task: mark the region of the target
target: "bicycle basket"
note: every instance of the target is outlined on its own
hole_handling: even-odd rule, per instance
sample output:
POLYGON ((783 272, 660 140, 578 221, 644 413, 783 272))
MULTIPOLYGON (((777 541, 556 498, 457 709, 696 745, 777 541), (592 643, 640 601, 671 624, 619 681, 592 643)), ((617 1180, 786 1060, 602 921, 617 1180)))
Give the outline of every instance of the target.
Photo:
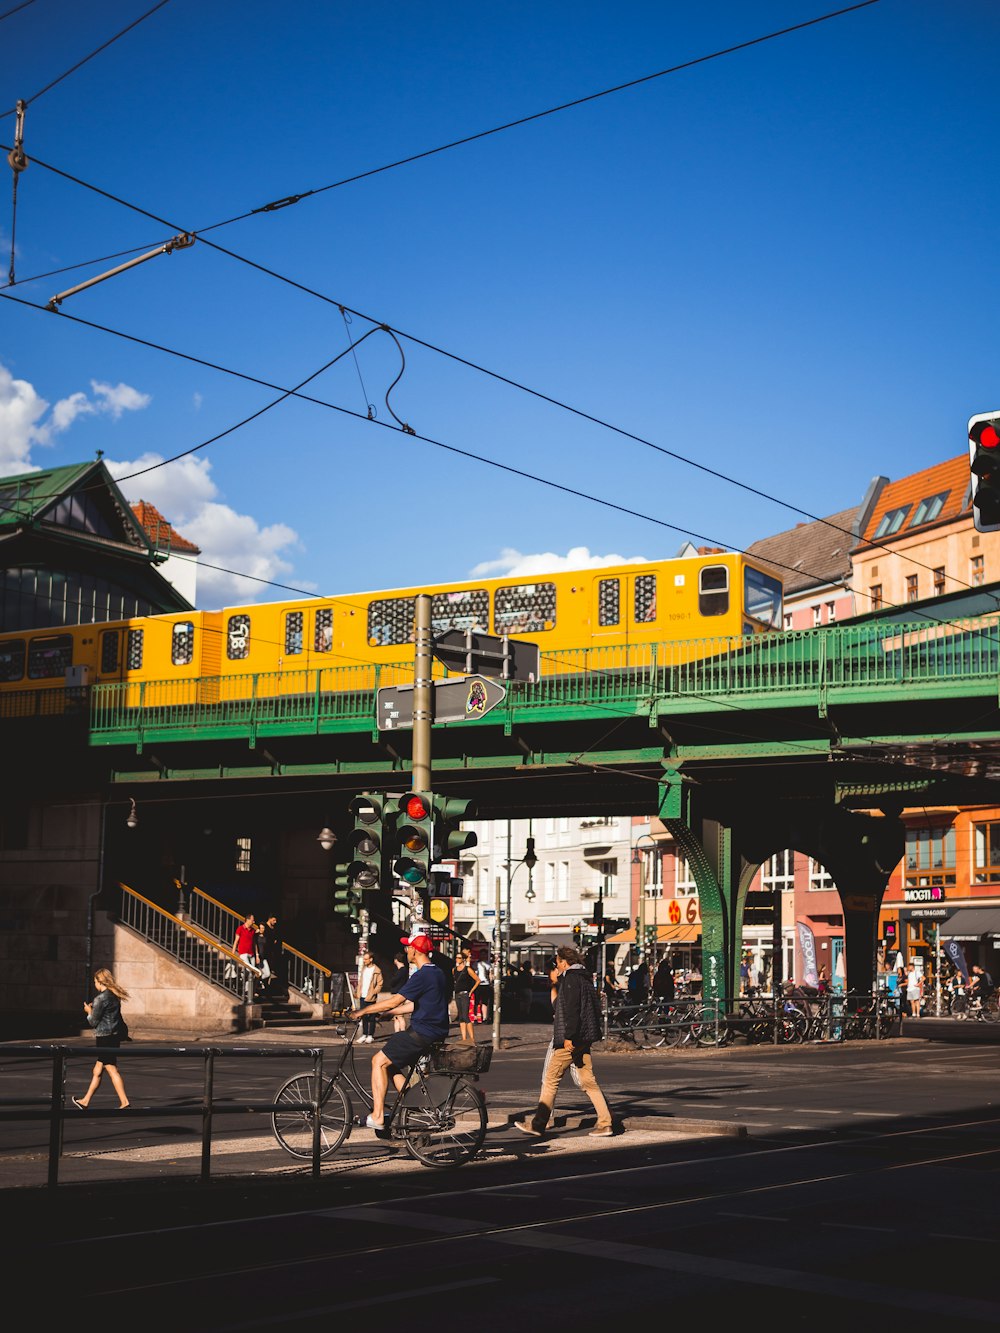
POLYGON ((469 1043, 447 1043, 432 1052, 432 1064, 435 1071, 445 1073, 486 1073, 490 1067, 493 1053, 492 1046, 485 1044, 477 1045, 469 1043))

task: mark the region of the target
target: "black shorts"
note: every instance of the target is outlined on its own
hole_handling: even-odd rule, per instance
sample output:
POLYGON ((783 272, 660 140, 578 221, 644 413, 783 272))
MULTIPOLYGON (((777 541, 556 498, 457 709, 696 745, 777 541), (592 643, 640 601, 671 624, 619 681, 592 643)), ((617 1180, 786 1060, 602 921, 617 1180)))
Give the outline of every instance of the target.
POLYGON ((96 1039, 97 1054, 96 1058, 107 1066, 117 1066, 117 1059, 113 1052, 120 1048, 121 1038, 117 1035, 98 1035, 96 1039))
POLYGON ((438 1040, 426 1037, 410 1028, 399 1032, 393 1032, 384 1042, 382 1052, 395 1068, 401 1071, 407 1069, 438 1040))

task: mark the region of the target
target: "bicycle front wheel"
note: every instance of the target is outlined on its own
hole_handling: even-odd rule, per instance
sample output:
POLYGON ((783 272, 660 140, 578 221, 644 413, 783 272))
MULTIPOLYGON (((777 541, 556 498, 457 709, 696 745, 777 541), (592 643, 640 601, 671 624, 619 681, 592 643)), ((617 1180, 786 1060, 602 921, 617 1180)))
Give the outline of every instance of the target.
POLYGON ((487 1116, 484 1099, 478 1089, 464 1080, 442 1075, 429 1075, 406 1092, 404 1105, 398 1110, 400 1130, 408 1152, 424 1165, 441 1168, 459 1166, 475 1157, 484 1143, 487 1127, 487 1116))
MULTIPOLYGON (((289 1079, 278 1091, 271 1116, 273 1132, 280 1146, 293 1157, 310 1160, 313 1155, 315 1116, 312 1104, 316 1078, 310 1074, 300 1074, 289 1079)), ((328 1087, 320 1109, 320 1156, 325 1158, 337 1151, 349 1133, 352 1115, 349 1099, 339 1084, 335 1083, 328 1087)))

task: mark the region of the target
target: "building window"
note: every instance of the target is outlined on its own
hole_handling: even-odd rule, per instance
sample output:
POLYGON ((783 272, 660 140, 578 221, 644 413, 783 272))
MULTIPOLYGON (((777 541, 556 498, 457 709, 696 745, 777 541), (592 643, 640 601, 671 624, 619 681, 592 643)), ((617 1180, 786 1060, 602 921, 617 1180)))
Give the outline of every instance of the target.
POLYGON ((836 888, 835 882, 824 866, 813 858, 809 858, 809 891, 830 891, 836 888))
POLYGON ((895 534, 902 526, 912 507, 911 504, 885 512, 874 534, 874 540, 895 534))
POLYGON ((598 861, 597 866, 604 899, 612 898, 617 896, 617 861, 613 859, 598 861))
POLYGON ((557 893, 559 901, 568 901, 569 897, 570 869, 568 861, 559 861, 558 866, 557 893))
POLYGON ((909 526, 912 527, 931 522, 939 516, 950 492, 944 492, 922 499, 919 503, 909 526))
POLYGON ((693 897, 698 895, 698 889, 690 865, 686 857, 679 855, 676 860, 676 877, 675 897, 693 897))
POLYGON ((792 630, 792 615, 786 612, 783 616, 783 628, 786 630, 792 630))
POLYGON ((955 884, 956 850, 956 838, 954 826, 907 829, 905 837, 905 884, 907 888, 955 884))
POLYGON ((822 623, 822 607, 818 604, 812 608, 813 616, 813 627, 821 627, 822 623))
POLYGON ((827 616, 827 623, 834 623, 837 617, 836 612, 836 604, 834 601, 826 602, 827 616))
POLYGON ((913 602, 919 599, 918 584, 918 574, 906 575, 906 598, 908 602, 913 602))
POLYGON ((761 866, 761 885, 763 889, 787 891, 794 889, 794 851, 790 848, 777 853, 761 866))
POLYGON ((944 567, 938 567, 933 570, 933 580, 934 596, 943 595, 945 588, 945 571, 944 567))
POLYGON ((974 861, 974 883, 979 884, 993 883, 1000 881, 1000 822, 977 823, 973 827, 974 861))
POLYGON ((236 848, 235 871, 245 873, 251 871, 251 841, 250 837, 237 837, 236 842, 236 848))
POLYGON ((553 862, 546 862, 544 868, 544 901, 551 902, 555 900, 555 867, 553 862))
POLYGON ((883 604, 883 588, 881 584, 872 584, 869 590, 870 604, 870 610, 880 610, 883 604))
POLYGON ((658 847, 644 847, 639 849, 641 858, 640 874, 641 872, 640 891, 643 897, 657 899, 663 897, 663 858, 658 847))
POLYGON ((974 586, 978 586, 984 583, 984 555, 977 555, 970 558, 970 583, 974 586))

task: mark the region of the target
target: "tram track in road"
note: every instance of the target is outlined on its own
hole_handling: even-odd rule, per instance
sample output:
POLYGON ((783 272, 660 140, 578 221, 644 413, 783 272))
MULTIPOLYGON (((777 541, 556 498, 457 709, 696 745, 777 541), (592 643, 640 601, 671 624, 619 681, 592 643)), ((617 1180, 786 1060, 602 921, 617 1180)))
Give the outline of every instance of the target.
MULTIPOLYGON (((784 1298, 803 1293, 866 1307, 917 1310, 997 1323, 1000 1306, 988 1293, 879 1281, 838 1271, 836 1256, 846 1249, 863 1257, 874 1236, 912 1251, 912 1228, 881 1226, 881 1218, 854 1213, 857 1199, 916 1197, 942 1175, 969 1188, 968 1204, 978 1195, 978 1169, 991 1159, 1000 1164, 999 1117, 951 1120, 937 1127, 938 1148, 926 1142, 927 1127, 889 1130, 860 1140, 756 1145, 743 1140, 738 1150, 688 1153, 669 1161, 622 1160, 587 1171, 575 1167, 549 1177, 481 1184, 467 1173, 443 1190, 425 1176, 421 1188, 371 1200, 197 1225, 150 1228, 50 1247, 50 1261, 73 1273, 77 1296, 112 1297, 123 1308, 200 1308, 210 1291, 213 1302, 249 1281, 302 1295, 302 1305, 250 1319, 212 1316, 213 1330, 292 1326, 317 1314, 392 1303, 379 1272, 449 1274, 460 1288, 475 1263, 489 1276, 495 1267, 534 1270, 541 1259, 589 1270, 597 1256, 623 1269, 704 1287, 766 1288, 784 1298), (326 1301, 314 1299, 331 1277, 332 1267, 356 1276, 368 1293, 326 1301), (799 1248, 804 1211, 830 1238, 825 1247, 799 1248), (94 1246, 110 1245, 126 1260, 112 1269, 93 1268, 94 1246), (710 1239, 721 1226, 741 1237, 741 1248, 719 1254, 710 1239), (770 1256, 765 1240, 769 1231, 782 1242, 770 1256)), ((947 1250, 969 1245, 969 1238, 942 1231, 937 1243, 947 1250)), ((434 1282, 404 1284, 431 1294, 434 1282)), ((984 1232, 983 1246, 997 1242, 984 1232)))

